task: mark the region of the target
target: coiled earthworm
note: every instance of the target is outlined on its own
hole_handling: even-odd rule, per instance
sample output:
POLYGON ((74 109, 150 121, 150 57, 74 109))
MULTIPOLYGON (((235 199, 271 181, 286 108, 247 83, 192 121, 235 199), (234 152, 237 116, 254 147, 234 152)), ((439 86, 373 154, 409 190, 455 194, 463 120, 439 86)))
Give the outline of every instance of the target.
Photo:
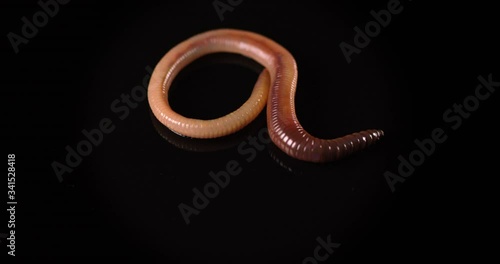
MULTIPOLYGON (((150 110, 151 121, 154 127, 160 136, 173 146, 187 151, 198 152, 210 152, 219 151, 236 147, 244 141, 250 136, 259 133, 263 130, 267 133, 267 128, 263 127, 265 123, 265 115, 261 119, 257 118, 249 124, 238 131, 229 135, 208 140, 183 136, 178 133, 174 132, 160 122, 150 110)), ((219 65, 224 64, 234 66, 236 65, 242 68, 248 69, 258 74, 262 72, 263 68, 260 64, 238 54, 230 53, 215 53, 197 60, 196 64, 192 64, 185 68, 176 78, 181 78, 181 75, 188 76, 193 71, 202 69, 211 66, 215 64, 219 65)), ((174 85, 170 88, 169 92, 173 92, 173 89, 178 88, 174 85)))
POLYGON ((153 113, 161 123, 176 133, 193 138, 216 138, 236 132, 254 120, 266 105, 267 99, 267 124, 270 136, 275 145, 287 154, 297 159, 312 162, 326 162, 336 160, 363 149, 380 139, 384 134, 382 130, 371 129, 351 134, 335 139, 320 139, 309 134, 300 124, 295 113, 295 96, 298 74, 296 62, 290 52, 279 44, 268 38, 252 32, 232 29, 218 29, 196 35, 182 42, 170 50, 157 64, 152 75, 148 89, 148 100, 153 113), (225 116, 210 120, 203 120, 184 117, 171 109, 168 99, 168 92, 173 80, 180 71, 191 62, 204 55, 218 52, 237 53, 255 60, 265 68, 260 75, 249 98, 240 108, 225 116))

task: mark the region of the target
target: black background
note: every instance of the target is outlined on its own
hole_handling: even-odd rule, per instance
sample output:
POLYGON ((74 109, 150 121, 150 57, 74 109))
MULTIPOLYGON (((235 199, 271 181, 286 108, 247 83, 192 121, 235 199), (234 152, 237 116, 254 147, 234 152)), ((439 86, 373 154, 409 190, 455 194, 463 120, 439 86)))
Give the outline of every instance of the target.
MULTIPOLYGON (((429 1, 400 1, 404 9, 348 64, 338 45, 343 41, 353 44, 354 26, 363 27, 371 19, 370 10, 385 9, 388 1, 338 1, 334 4, 323 1, 282 2, 245 0, 220 21, 211 1, 130 1, 113 4, 74 0, 60 7, 59 13, 15 54, 6 36, 2 42, 2 99, 4 108, 2 146, 5 154, 16 153, 16 258, 63 258, 82 259, 157 258, 172 264, 213 261, 237 263, 302 263, 303 259, 313 255, 317 236, 342 244, 325 263, 357 263, 363 261, 398 263, 414 260, 479 260, 490 250, 482 236, 490 236, 489 223, 494 210, 492 184, 496 174, 496 147, 497 95, 493 94, 455 131, 441 117, 446 110, 473 93, 479 77, 493 73, 493 80, 500 80, 498 61, 498 19, 493 7, 477 2, 470 4, 453 3, 440 5, 429 1), (249 127, 231 137, 212 141, 187 140, 166 131, 152 118, 147 100, 140 101, 122 121, 110 107, 112 102, 141 84, 147 73, 171 47, 193 35, 207 30, 227 27, 254 31, 274 39, 294 55, 299 68, 299 80, 296 100, 297 114, 304 127, 316 136, 331 138, 369 128, 383 129, 387 135, 382 142, 364 152, 330 164, 309 164, 290 159, 269 143, 250 163, 237 147, 265 127, 264 112, 249 127), (397 172, 399 154, 406 157, 415 147, 413 140, 427 138, 437 126, 446 130, 448 138, 393 194, 384 179, 384 171, 397 172), (239 162, 243 173, 231 178, 231 183, 186 225, 177 207, 181 202, 192 206, 193 188, 201 188, 210 181, 209 172, 223 170, 230 159, 239 162), (116 128, 70 173, 60 183, 51 166, 53 161, 64 162, 67 144, 74 148, 84 137, 80 130, 97 128, 103 118, 111 119, 116 128)), ((215 118, 236 109, 249 95, 260 69, 251 60, 225 54, 206 57, 185 69, 174 84, 171 93, 172 107, 182 115, 199 118, 215 118)), ((30 17, 41 8, 33 1, 8 1, 1 4, 2 35, 21 32, 21 16, 30 17)), ((0 233, 7 232, 6 223, 0 225, 0 233)))

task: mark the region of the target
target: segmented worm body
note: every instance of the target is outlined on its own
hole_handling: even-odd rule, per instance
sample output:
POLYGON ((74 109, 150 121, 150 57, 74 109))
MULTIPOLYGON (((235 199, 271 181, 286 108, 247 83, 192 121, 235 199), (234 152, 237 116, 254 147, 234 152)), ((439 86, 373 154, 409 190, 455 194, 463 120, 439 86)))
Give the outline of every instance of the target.
POLYGON ((296 159, 313 162, 326 162, 336 160, 363 149, 380 139, 384 135, 382 130, 367 130, 334 139, 320 139, 309 134, 300 124, 295 113, 295 94, 298 75, 297 66, 293 57, 285 48, 268 38, 258 34, 246 31, 230 29, 218 29, 196 35, 182 42, 170 50, 160 61, 155 68, 151 78, 148 90, 148 99, 153 113, 160 122, 176 133, 195 138, 216 138, 236 132, 253 121, 267 104, 267 124, 270 136, 273 142, 283 151, 296 159), (180 71, 191 62, 204 55, 218 52, 236 53, 250 58, 263 65, 265 69, 261 73, 248 100, 238 109, 227 115, 216 119, 208 120, 193 119, 182 116, 171 109, 168 100, 168 91, 173 80, 180 71))

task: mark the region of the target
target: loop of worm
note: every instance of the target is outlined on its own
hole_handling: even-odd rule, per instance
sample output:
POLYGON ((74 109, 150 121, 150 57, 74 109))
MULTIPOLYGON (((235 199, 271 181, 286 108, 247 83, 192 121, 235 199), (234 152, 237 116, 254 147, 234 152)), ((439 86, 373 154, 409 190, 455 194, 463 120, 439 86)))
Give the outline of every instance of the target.
POLYGON ((258 34, 246 31, 229 29, 218 29, 196 35, 182 42, 170 50, 160 61, 155 68, 151 78, 148 90, 148 100, 153 113, 161 123, 176 133, 193 138, 216 138, 236 132, 253 121, 267 104, 267 124, 270 136, 275 145, 289 155, 297 159, 313 162, 326 162, 336 160, 361 150, 379 140, 383 135, 383 131, 371 129, 329 140, 317 138, 306 132, 297 119, 295 111, 295 94, 298 75, 296 63, 292 55, 283 47, 270 39, 258 34), (204 120, 188 118, 181 115, 172 110, 168 101, 168 91, 173 80, 182 69, 193 61, 205 55, 220 52, 236 53, 253 59, 265 67, 260 75, 249 98, 240 108, 225 116, 210 120, 204 120))

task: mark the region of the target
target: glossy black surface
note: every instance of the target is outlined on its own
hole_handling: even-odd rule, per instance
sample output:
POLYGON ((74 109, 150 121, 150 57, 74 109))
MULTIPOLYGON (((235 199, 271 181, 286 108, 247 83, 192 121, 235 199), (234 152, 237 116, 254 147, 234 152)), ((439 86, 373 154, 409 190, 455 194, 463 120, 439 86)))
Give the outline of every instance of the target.
MULTIPOLYGON (((342 244, 324 263, 388 262, 405 264, 409 259, 419 261, 482 258, 473 249, 482 248, 480 235, 489 232, 486 224, 493 207, 489 181, 494 178, 496 157, 483 152, 498 145, 498 140, 488 134, 495 130, 498 95, 493 94, 454 131, 442 118, 445 111, 474 93, 480 74, 500 81, 498 42, 494 37, 493 9, 480 6, 439 6, 421 1, 401 1, 404 9, 348 64, 339 47, 342 40, 352 44, 355 26, 363 26, 372 19, 369 11, 386 8, 388 1, 353 2, 332 5, 319 1, 286 3, 244 0, 220 21, 211 1, 179 1, 152 3, 137 1, 108 5, 95 1, 74 1, 61 7, 58 14, 15 54, 5 37, 2 57, 7 63, 2 74, 4 109, 2 145, 5 153, 16 153, 16 191, 18 196, 16 250, 19 258, 158 258, 168 263, 222 262, 243 263, 299 263, 313 255, 318 237, 342 244), (170 47, 199 32, 221 27, 242 28, 266 35, 286 47, 295 57, 300 72, 296 99, 297 115, 302 125, 314 136, 332 138, 368 128, 382 128, 386 134, 381 142, 347 159, 327 164, 311 164, 291 159, 272 144, 265 144, 265 111, 246 129, 230 137, 209 141, 183 138, 161 127, 151 113, 146 99, 123 104, 121 94, 129 95, 144 79, 170 47), (442 127, 449 137, 392 193, 384 177, 384 171, 398 171, 398 155, 406 157, 416 148, 414 140, 428 138, 436 127, 442 127), (201 189, 213 180, 209 174, 225 170, 236 161, 240 171, 198 215, 192 215, 188 226, 177 206, 182 203, 192 206, 193 188, 201 189), (55 161, 63 163, 69 146, 73 148, 85 138, 81 131, 95 129, 107 117, 114 127, 79 165, 58 178, 50 165, 55 161), (473 19, 464 14, 482 14, 473 19)), ((207 57, 187 67, 173 83, 171 107, 184 115, 199 118, 214 118, 234 110, 247 99, 261 68, 250 60, 225 54, 207 57)), ((1 4, 8 16, 2 17, 2 32, 21 32, 21 16, 31 16, 40 9, 35 2, 22 3, 1 4)), ((1 222, 0 234, 7 230, 1 222)))

